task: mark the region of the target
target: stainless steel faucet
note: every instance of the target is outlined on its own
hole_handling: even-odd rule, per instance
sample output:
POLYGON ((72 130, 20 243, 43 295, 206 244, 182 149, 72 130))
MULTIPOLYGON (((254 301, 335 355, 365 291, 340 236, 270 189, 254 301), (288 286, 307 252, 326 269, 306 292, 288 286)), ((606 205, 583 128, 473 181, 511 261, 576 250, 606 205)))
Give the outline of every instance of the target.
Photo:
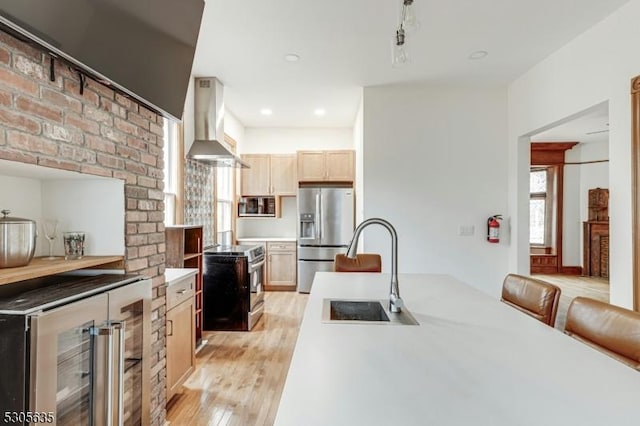
POLYGON ((390 300, 389 307, 390 311, 395 313, 400 312, 404 306, 404 303, 400 296, 397 269, 397 252, 398 240, 395 228, 386 220, 379 218, 370 218, 359 224, 354 233, 353 237, 347 250, 346 256, 350 258, 356 258, 358 241, 360 235, 364 228, 373 224, 379 224, 386 228, 390 232, 392 243, 392 264, 391 277, 390 300))

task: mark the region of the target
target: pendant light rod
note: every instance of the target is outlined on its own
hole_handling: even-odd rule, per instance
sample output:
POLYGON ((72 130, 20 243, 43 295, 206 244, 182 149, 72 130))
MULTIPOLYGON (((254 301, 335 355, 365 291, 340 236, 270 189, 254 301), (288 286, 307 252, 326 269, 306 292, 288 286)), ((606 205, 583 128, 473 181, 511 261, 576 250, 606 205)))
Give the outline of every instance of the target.
POLYGON ((400 19, 400 22, 393 39, 392 52, 392 63, 393 67, 405 65, 410 60, 408 52, 405 49, 406 33, 414 31, 419 27, 413 9, 409 9, 413 4, 414 0, 402 0, 402 7, 400 19))

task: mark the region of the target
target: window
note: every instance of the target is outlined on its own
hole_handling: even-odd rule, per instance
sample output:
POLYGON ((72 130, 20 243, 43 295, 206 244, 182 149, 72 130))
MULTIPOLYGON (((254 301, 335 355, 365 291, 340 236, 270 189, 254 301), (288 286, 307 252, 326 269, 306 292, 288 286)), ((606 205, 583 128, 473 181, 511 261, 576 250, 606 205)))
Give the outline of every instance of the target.
MULTIPOLYGON (((216 206, 216 242, 223 244, 231 244, 233 239, 234 197, 235 189, 234 185, 237 169, 232 167, 216 167, 216 174, 215 192, 216 206)), ((225 135, 224 141, 232 152, 236 152, 236 141, 227 135, 225 135)))
POLYGON ((235 168, 229 167, 218 167, 216 170, 216 225, 216 242, 223 244, 231 244, 232 235, 233 193, 233 179, 235 168))
POLYGON ((553 170, 550 166, 546 168, 532 168, 530 172, 530 244, 547 247, 551 245, 552 210, 553 198, 553 170))
POLYGON ((164 192, 165 214, 165 225, 174 225, 176 220, 175 214, 176 208, 177 186, 177 150, 179 139, 178 133, 179 129, 178 123, 174 121, 165 118, 163 123, 164 135, 164 192))

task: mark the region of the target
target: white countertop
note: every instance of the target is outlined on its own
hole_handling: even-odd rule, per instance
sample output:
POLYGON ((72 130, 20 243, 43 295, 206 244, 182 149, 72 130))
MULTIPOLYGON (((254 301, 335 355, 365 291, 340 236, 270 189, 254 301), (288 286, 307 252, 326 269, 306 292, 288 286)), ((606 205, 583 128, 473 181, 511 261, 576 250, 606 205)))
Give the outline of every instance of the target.
POLYGON ((186 277, 197 274, 198 270, 197 268, 165 268, 165 284, 167 287, 179 280, 186 277))
POLYGON ((240 237, 235 239, 238 241, 255 242, 269 241, 278 242, 295 242, 297 241, 296 237, 240 237))
POLYGON ((316 274, 285 385, 275 423, 280 426, 317 425, 461 425, 532 425, 624 425, 637 423, 640 397, 640 373, 607 356, 448 276, 420 274, 401 274, 399 280, 401 294, 407 307, 419 322, 419 326, 343 324, 323 323, 321 319, 323 298, 368 299, 387 299, 389 289, 389 274, 320 272, 316 274))

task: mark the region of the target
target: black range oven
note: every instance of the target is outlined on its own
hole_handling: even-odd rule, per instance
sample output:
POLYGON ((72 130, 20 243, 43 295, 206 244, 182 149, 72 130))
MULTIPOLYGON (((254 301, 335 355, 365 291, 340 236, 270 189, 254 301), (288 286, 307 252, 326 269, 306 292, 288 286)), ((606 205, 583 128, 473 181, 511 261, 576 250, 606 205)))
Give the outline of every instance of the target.
POLYGON ((255 246, 237 245, 215 247, 204 251, 203 274, 203 330, 231 330, 246 331, 251 330, 258 321, 264 310, 264 279, 265 251, 264 247, 259 245, 255 246))

